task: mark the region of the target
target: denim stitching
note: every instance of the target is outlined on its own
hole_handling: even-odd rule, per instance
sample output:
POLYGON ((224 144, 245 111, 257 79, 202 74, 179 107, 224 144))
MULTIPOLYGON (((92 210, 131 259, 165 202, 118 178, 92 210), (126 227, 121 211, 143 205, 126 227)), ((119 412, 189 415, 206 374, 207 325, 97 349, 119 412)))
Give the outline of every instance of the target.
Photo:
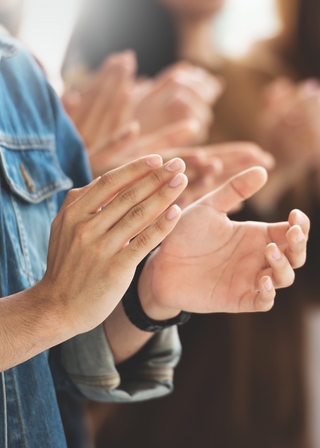
MULTIPOLYGON (((8 181, 11 187, 14 187, 22 196, 28 200, 30 198, 34 199, 38 199, 57 188, 68 188, 72 186, 70 179, 66 177, 54 160, 52 160, 59 172, 59 174, 63 174, 63 178, 48 183, 34 193, 26 194, 25 190, 24 190, 16 184, 9 178, 8 181)), ((8 171, 8 169, 5 157, 2 157, 2 160, 6 174, 8 171)), ((2 153, 0 146, 0 154, 2 153)))
POLYGON ((25 442, 25 432, 23 422, 21 418, 21 414, 19 402, 17 392, 16 383, 13 369, 10 369, 9 372, 11 373, 13 386, 13 391, 16 405, 18 413, 18 418, 20 426, 21 441, 23 446, 23 448, 27 448, 25 442))
POLYGON ((5 374, 4 372, 1 372, 2 382, 3 396, 4 416, 4 448, 8 448, 8 433, 7 414, 7 408, 6 393, 5 374))
POLYGON ((48 209, 52 222, 55 217, 56 217, 57 213, 57 210, 56 203, 53 199, 53 196, 49 196, 46 200, 48 207, 48 209))
POLYGON ((36 280, 32 273, 32 269, 29 255, 27 243, 23 230, 23 225, 20 213, 19 208, 13 195, 11 195, 11 198, 13 207, 16 217, 18 226, 18 230, 22 248, 22 250, 26 265, 26 272, 23 270, 27 276, 29 281, 29 286, 32 286, 35 282, 36 280))
POLYGON ((24 139, 12 138, 3 134, 0 131, 0 145, 8 148, 14 150, 30 150, 34 149, 47 150, 54 152, 56 148, 55 147, 55 137, 40 138, 42 139, 29 137, 24 139))

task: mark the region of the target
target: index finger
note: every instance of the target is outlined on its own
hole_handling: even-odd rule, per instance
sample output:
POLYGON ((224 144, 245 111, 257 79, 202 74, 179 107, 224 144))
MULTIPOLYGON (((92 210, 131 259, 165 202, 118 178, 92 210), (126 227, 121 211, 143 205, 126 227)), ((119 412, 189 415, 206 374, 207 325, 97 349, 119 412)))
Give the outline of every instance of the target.
POLYGON ((75 213, 88 214, 96 213, 99 209, 107 204, 121 191, 149 174, 162 165, 162 158, 158 155, 151 155, 131 162, 121 167, 106 173, 96 182, 90 190, 89 190, 75 203, 73 208, 75 213))

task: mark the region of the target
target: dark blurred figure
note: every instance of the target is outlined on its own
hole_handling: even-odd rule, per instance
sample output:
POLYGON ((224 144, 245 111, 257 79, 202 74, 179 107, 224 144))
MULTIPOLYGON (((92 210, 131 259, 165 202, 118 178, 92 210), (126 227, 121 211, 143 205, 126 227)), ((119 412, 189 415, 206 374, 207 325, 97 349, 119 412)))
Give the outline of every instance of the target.
MULTIPOLYGON (((227 60, 216 53, 212 39, 212 18, 224 2, 216 0, 131 0, 94 1, 83 16, 73 36, 64 66, 65 72, 78 64, 94 70, 110 52, 131 48, 137 52, 141 73, 151 76, 175 60, 184 59, 200 65, 223 77, 226 82, 225 94, 215 108, 215 123, 212 129, 211 141, 250 140, 264 144, 276 157, 278 165, 267 187, 244 214, 243 218, 261 216, 276 219, 285 216, 293 203, 311 215, 312 228, 308 262, 293 288, 279 292, 274 310, 266 315, 229 316, 225 315, 195 316, 181 331, 184 354, 176 374, 174 394, 157 402, 113 407, 110 417, 103 422, 103 412, 110 412, 106 407, 94 408, 93 415, 98 432, 97 446, 114 448, 132 446, 159 448, 217 447, 222 448, 319 448, 320 442, 310 436, 310 420, 318 420, 311 410, 314 405, 308 396, 305 348, 310 345, 306 333, 309 327, 308 315, 319 303, 319 205, 318 154, 320 139, 314 118, 320 117, 319 85, 316 81, 301 82, 309 78, 320 77, 320 4, 318 0, 278 0, 283 27, 276 38, 257 43, 242 61, 227 60)), ((318 391, 314 390, 309 395, 316 396, 318 391)))
POLYGON ((81 16, 77 24, 68 48, 63 68, 64 75, 71 68, 82 66, 94 71, 110 54, 133 48, 138 54, 138 64, 140 73, 144 75, 153 76, 165 67, 173 63, 176 59, 175 51, 173 43, 175 39, 174 28, 170 14, 154 0, 86 0, 84 5, 81 16))

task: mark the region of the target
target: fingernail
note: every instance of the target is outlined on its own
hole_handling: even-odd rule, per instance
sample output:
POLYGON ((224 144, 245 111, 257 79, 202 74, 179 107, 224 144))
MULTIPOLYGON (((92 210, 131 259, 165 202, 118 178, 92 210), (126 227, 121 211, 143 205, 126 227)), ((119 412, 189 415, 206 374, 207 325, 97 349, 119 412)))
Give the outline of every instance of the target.
POLYGON ((174 219, 180 212, 181 211, 179 207, 176 205, 172 206, 166 215, 166 219, 170 220, 169 221, 174 219))
POLYGON ((274 259, 278 261, 279 260, 281 259, 281 253, 279 249, 277 248, 279 247, 275 247, 272 255, 274 259))
POLYGON ((148 164, 148 165, 154 168, 155 167, 161 166, 162 162, 162 160, 161 156, 157 155, 147 156, 146 160, 148 164))
POLYGON ((299 229, 299 231, 296 237, 296 242, 299 243, 303 241, 304 239, 304 235, 301 229, 299 229))
POLYGON ((265 281, 264 288, 267 290, 265 291, 271 292, 273 289, 273 284, 271 278, 270 277, 265 281))
POLYGON ((174 159, 171 161, 167 163, 169 164, 166 164, 165 169, 170 172, 175 172, 183 168, 184 168, 185 164, 184 163, 181 159, 174 159))
POLYGON ((183 180, 183 176, 180 174, 178 174, 169 184, 169 186, 174 187, 176 187, 182 184, 183 180))
POLYGON ((300 210, 296 209, 297 210, 294 210, 296 214, 295 223, 299 225, 299 224, 303 224, 305 221, 305 216, 300 210))

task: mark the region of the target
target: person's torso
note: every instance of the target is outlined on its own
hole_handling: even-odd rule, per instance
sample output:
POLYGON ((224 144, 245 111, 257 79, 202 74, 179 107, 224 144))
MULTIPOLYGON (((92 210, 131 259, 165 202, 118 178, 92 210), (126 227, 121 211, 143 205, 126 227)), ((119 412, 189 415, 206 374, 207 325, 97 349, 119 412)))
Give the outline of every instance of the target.
MULTIPOLYGON (((0 297, 10 295, 30 287, 39 281, 45 274, 48 243, 51 223, 58 211, 66 191, 72 187, 71 173, 65 173, 66 167, 74 165, 75 172, 73 180, 78 186, 89 181, 90 177, 86 169, 80 141, 68 123, 58 129, 57 121, 65 119, 61 110, 55 110, 58 104, 44 78, 28 54, 19 47, 14 40, 9 37, 0 35, 0 293, 0 297), (64 149, 64 140, 69 147, 64 149)), ((0 374, 0 447, 21 448, 49 447, 58 448, 66 446, 47 353, 42 353, 32 359, 0 374)))

